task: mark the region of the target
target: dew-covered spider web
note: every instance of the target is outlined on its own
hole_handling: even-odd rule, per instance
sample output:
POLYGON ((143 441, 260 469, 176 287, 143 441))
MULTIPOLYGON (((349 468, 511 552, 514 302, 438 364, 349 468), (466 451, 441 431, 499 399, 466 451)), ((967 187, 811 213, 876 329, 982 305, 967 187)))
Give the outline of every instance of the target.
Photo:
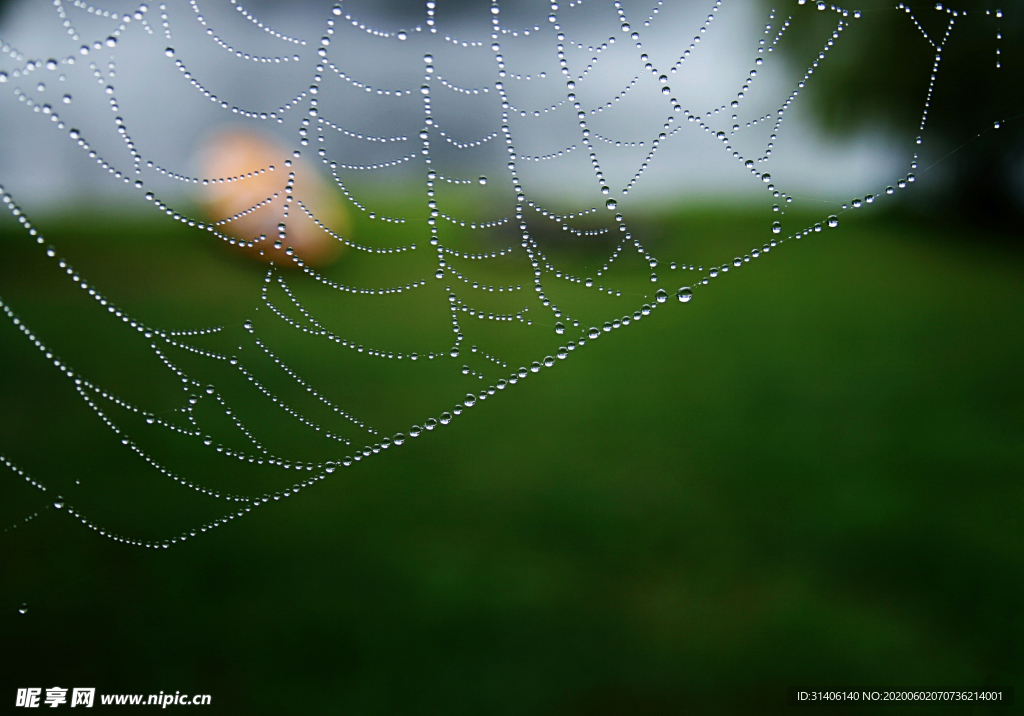
MULTIPOLYGON (((991 45, 1002 11, 877 4, 863 10, 818 2, 502 2, 417 4, 412 10, 357 1, 306 6, 270 17, 238 0, 92 4, 57 0, 32 5, 21 32, 1 40, 0 97, 4 111, 2 203, 59 286, 70 324, 89 323, 83 341, 37 329, 2 286, 0 304, 5 319, 51 369, 41 394, 72 393, 102 440, 119 443, 125 461, 106 479, 38 468, 17 458, 19 446, 4 444, 1 459, 15 478, 43 493, 45 505, 114 542, 163 549, 313 491, 323 480, 352 479, 361 462, 409 449, 533 380, 551 383, 596 342, 627 340, 631 329, 668 311, 693 310, 746 272, 766 270, 798 241, 840 236, 844 215, 893 203, 929 167, 919 167, 935 93, 942 91, 943 51, 971 21, 991 45), (864 41, 873 18, 897 13, 914 32, 903 71, 916 73, 914 141, 829 152, 814 133, 803 102, 851 44, 864 41), (83 193, 99 206, 119 206, 101 232, 160 226, 122 240, 125 255, 146 242, 206 246, 243 278, 227 288, 200 271, 172 307, 92 277, 89 245, 50 236, 46 207, 83 193), (674 196, 708 197, 738 195, 761 211, 757 230, 708 247, 685 235, 666 239, 647 218, 651 206, 674 196), (114 487, 126 495, 158 483, 196 497, 177 529, 161 534, 125 529, 103 497, 114 487), (199 325, 194 307, 226 290, 247 309, 199 325), (783 52, 801 23, 819 28, 814 52, 783 52)), ((159 281, 144 263, 121 277, 133 286, 159 281)), ((18 517, 6 530, 24 529, 41 508, 18 517)), ((160 497, 147 497, 138 509, 159 509, 160 497)), ((984 50, 999 65, 999 41, 984 50)), ((173 269, 190 274, 188 254, 173 269)))

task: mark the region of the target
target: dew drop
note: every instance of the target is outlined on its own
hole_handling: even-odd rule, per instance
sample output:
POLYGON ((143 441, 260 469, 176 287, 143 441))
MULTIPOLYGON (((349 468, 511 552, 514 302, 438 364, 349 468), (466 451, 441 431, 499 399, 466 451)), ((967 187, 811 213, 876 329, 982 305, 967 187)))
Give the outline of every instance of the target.
POLYGON ((782 233, 781 232, 781 224, 779 221, 775 221, 772 225, 772 232, 776 234, 782 233))
POLYGON ((72 96, 69 94, 67 94, 63 96, 62 101, 64 104, 70 104, 72 101, 72 96))
POLYGON ((175 55, 175 51, 173 47, 167 47, 165 50, 165 55, 168 57, 172 57, 175 55))
POLYGON ((591 327, 588 331, 588 337, 590 340, 594 340, 600 337, 601 331, 596 327, 591 327))
POLYGON ((397 34, 397 38, 402 41, 405 41, 408 37, 407 33, 403 30, 400 30, 397 34))
POLYGON ((112 48, 116 46, 117 42, 117 37, 109 36, 105 41, 105 43, 108 48, 112 48))
POLYGON ((677 297, 680 302, 684 303, 689 302, 692 298, 692 291, 690 287, 682 287, 677 290, 677 297))
POLYGON ((27 605, 26 603, 22 603, 20 607, 18 609, 18 613, 24 615, 26 614, 28 610, 27 605))
POLYGON ((828 218, 827 223, 830 228, 836 228, 838 225, 838 218, 834 215, 830 215, 828 218))
POLYGON ((668 296, 667 292, 663 289, 657 289, 655 296, 657 303, 666 303, 668 296))
POLYGON ((771 181, 771 175, 767 173, 761 175, 761 178, 764 183, 770 183, 771 181))
POLYGON ((480 176, 478 180, 479 184, 482 185, 486 185, 488 180, 486 176, 480 176))
POLYGON ((560 335, 564 334, 565 330, 565 325, 561 322, 556 322, 554 328, 555 332, 560 335))
POLYGON ((605 203, 606 208, 609 210, 617 210, 617 203, 615 199, 608 199, 605 203))
POLYGON ((473 394, 467 394, 463 402, 466 407, 473 407, 477 400, 476 396, 473 394))

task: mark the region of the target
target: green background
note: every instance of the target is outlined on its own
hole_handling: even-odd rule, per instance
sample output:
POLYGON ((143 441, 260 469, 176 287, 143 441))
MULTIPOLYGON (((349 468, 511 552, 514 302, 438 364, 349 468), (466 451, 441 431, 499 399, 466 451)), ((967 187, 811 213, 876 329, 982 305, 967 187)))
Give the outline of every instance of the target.
MULTIPOLYGON (((100 523, 134 537, 164 539, 225 511, 139 465, 7 320, 0 322, 0 452, 52 488, 45 496, 9 473, 2 483, 5 527, 38 510, 40 516, 1 535, 5 686, 94 686, 105 693, 209 692, 216 713, 512 714, 826 713, 829 709, 790 706, 786 689, 970 689, 1022 685, 1024 448, 1024 256, 1008 242, 968 226, 879 212, 778 249, 702 289, 685 306, 674 301, 468 412, 451 425, 337 473, 315 487, 167 551, 114 544, 46 506, 56 490, 100 523)), ((156 325, 194 324, 251 307, 263 269, 227 255, 202 235, 147 222, 71 214, 43 227, 92 281, 156 325)), ((22 231, 6 224, 0 295, 77 369, 144 404, 180 401, 181 392, 150 367, 133 375, 135 348, 74 291, 22 231)), ((656 253, 684 255, 730 244, 762 221, 742 211, 722 208, 647 217, 656 253)), ((837 706, 836 713, 988 713, 974 705, 837 706)), ((214 459, 192 462, 196 479, 242 492, 247 476, 229 477, 214 459)), ((401 402, 364 358, 382 414, 401 402)), ((384 337, 420 331, 416 310, 379 329, 384 337)), ((334 270, 341 279, 388 282, 345 260, 334 270)), ((307 369, 335 370, 330 358, 310 353, 307 369)), ((301 434, 284 425, 281 440, 303 452, 301 434)), ((456 400, 463 376, 434 387, 456 400)), ((187 449, 158 436, 152 448, 187 449)))

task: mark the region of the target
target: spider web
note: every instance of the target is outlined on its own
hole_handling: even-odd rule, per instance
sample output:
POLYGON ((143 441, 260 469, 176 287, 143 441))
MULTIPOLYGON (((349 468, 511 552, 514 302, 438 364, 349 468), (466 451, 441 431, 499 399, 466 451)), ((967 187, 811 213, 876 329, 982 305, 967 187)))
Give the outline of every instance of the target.
MULTIPOLYGON (((919 136, 887 180, 847 200, 807 199, 813 220, 792 219, 799 191, 786 188, 787 165, 772 153, 800 143, 786 134, 802 97, 864 18, 858 10, 804 1, 767 8, 727 2, 676 5, 578 1, 508 7, 503 2, 453 10, 431 1, 414 18, 379 15, 369 3, 348 2, 311 11, 319 31, 308 35, 274 27, 238 0, 136 5, 121 10, 54 0, 49 19, 62 35, 41 35, 47 50, 22 50, 4 41, 0 72, 2 99, 75 155, 63 160, 120 199, 173 227, 267 262, 251 288, 251 311, 210 326, 164 324, 95 283, 26 214, 13 187, 32 177, 6 176, 0 199, 56 273, 78 290, 124 348, 107 351, 115 368, 102 380, 76 368, 5 299, 0 311, 53 369, 53 383, 78 396, 93 420, 123 447, 136 481, 164 481, 214 504, 185 516, 213 515, 166 536, 143 536, 107 526, 78 505, 97 486, 40 475, 3 456, 0 460, 59 511, 115 542, 153 549, 168 548, 311 488, 366 461, 421 439, 548 372, 560 370, 592 345, 704 296, 717 284, 768 260, 785 243, 835 229, 843 213, 885 203, 914 181, 944 47, 964 13, 947 7, 928 8, 928 23, 904 5, 877 12, 903 12, 921 33, 920 55, 933 60, 923 80, 919 136), (706 176, 744 176, 744 192, 766 207, 760 240, 699 255, 673 243, 658 251, 643 229, 644 198, 706 176), (283 143, 279 159, 230 176, 201 176, 194 171, 180 137, 197 138, 224 119, 261 128, 283 143), (270 179, 273 193, 229 216, 208 217, 196 205, 202 190, 270 179), (779 55, 792 25, 812 17, 830 20, 816 55, 796 70, 779 55), (357 228, 346 228, 305 201, 296 188, 304 174, 319 173, 340 195, 357 228), (348 276, 310 260, 291 239, 313 229, 346 249, 339 265, 354 267, 348 276), (233 234, 233 221, 274 211, 281 217, 274 232, 233 234), (173 87, 171 104, 155 107, 121 85, 173 87)), ((843 170, 826 159, 821 181, 843 170)), ((38 510, 6 529, 30 522, 38 510)))

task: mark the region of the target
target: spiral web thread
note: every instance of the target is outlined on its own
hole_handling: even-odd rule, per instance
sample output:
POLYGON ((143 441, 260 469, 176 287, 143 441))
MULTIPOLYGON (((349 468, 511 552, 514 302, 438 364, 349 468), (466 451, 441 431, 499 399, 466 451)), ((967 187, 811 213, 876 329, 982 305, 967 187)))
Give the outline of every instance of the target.
MULTIPOLYGON (((620 332, 670 302, 688 302, 708 284, 761 260, 780 244, 836 227, 839 214, 884 200, 914 181, 919 154, 912 152, 907 173, 827 212, 817 221, 785 235, 776 220, 765 243, 715 267, 659 261, 619 211, 619 204, 644 185, 645 173, 679 134, 688 133, 723 148, 723 161, 739 162, 782 214, 795 198, 777 186, 769 173, 773 144, 799 94, 862 13, 823 3, 769 11, 749 72, 729 103, 708 107, 688 106, 672 88, 714 31, 724 0, 712 3, 667 66, 655 66, 643 42, 669 10, 662 1, 648 11, 627 11, 625 3, 582 0, 542 7, 536 24, 508 28, 500 4, 489 5, 490 33, 464 38, 445 33, 434 2, 427 2, 422 23, 407 29, 370 26, 344 4, 324 9, 322 37, 292 37, 268 25, 236 0, 230 0, 235 22, 259 28, 274 51, 239 49, 203 13, 208 0, 109 11, 80 1, 54 0, 55 21, 62 23, 74 48, 60 59, 32 58, 1 42, 0 89, 34 121, 43 122, 95 162, 109 180, 136 190, 138 202, 194 231, 205 232, 232 247, 263 250, 274 255, 257 298, 257 316, 241 323, 240 337, 331 413, 335 423, 322 424, 274 393, 244 359, 202 346, 204 338, 232 329, 229 325, 189 330, 165 330, 117 305, 59 254, 2 187, 0 200, 54 266, 126 331, 144 338, 159 361, 181 381, 188 396, 178 409, 159 415, 100 386, 55 354, 4 299, 0 307, 5 316, 114 435, 154 473, 224 505, 222 517, 162 540, 141 539, 104 528, 7 457, 0 458, 10 471, 49 496, 48 503, 99 534, 126 545, 165 549, 313 486, 336 472, 433 431, 536 374, 554 368, 606 333, 620 332), (292 160, 232 177, 191 177, 185 167, 162 166, 139 150, 120 112, 114 69, 126 35, 143 35, 192 88, 223 113, 288 131, 295 157, 314 154, 353 210, 378 223, 378 234, 352 238, 334 229, 293 194, 292 160), (446 409, 407 426, 373 426, 279 357, 260 329, 271 321, 370 361, 445 362, 487 389, 475 389, 446 409), (296 292, 295 284, 328 292, 337 303, 376 295, 446 303, 453 340, 423 347, 366 346, 330 327, 296 292), (157 460, 112 416, 119 411, 139 417, 153 429, 171 431, 245 465, 272 465, 294 484, 273 494, 232 494, 197 483, 157 460), (197 23, 228 61, 259 69, 284 65, 308 67, 307 79, 277 109, 260 109, 215 93, 216 78, 198 76, 173 41, 178 24, 197 23), (333 443, 336 459, 308 462, 269 450, 216 386, 196 379, 178 364, 183 354, 231 366, 284 417, 308 428, 310 438, 333 443), (291 222, 312 222, 358 257, 383 263, 408 253, 419 256, 420 276, 382 288, 343 284, 320 272, 287 246, 291 222), (827 13, 835 28, 794 87, 772 111, 742 118, 745 99, 800 13, 827 13), (124 150, 116 157, 99 156, 86 132, 62 118, 63 105, 35 95, 36 83, 69 71, 91 72, 96 81, 75 90, 104 92, 124 150), (166 180, 190 185, 241 182, 270 173, 280 177, 279 190, 241 213, 211 221, 190 216, 147 186, 166 180), (377 86, 338 62, 331 52, 349 37, 372 38, 383 54, 398 44, 416 41, 435 51, 422 54, 422 85, 405 87, 377 86), (416 132, 379 137, 368 127, 350 126, 323 108, 325 95, 353 91, 381 100, 418 104, 422 109, 416 132), (565 160, 588 156, 597 203, 559 214, 521 178, 521 169, 565 160), (373 208, 374 200, 350 187, 351 177, 397 169, 411 167, 424 185, 419 216, 390 216, 373 208), (639 92, 658 97, 666 120, 645 139, 610 137, 590 127, 639 92), (538 237, 552 228, 583 240, 616 237, 596 277, 575 274, 548 255, 538 237), (554 336, 551 350, 512 362, 513 346, 467 347, 473 322, 554 336), (462 218, 436 196, 440 186, 491 191, 503 186, 505 214, 487 220, 462 218), (497 176, 450 176, 435 158, 439 148, 457 153, 501 147, 502 165, 497 176), (451 98, 476 103, 495 128, 479 137, 465 137, 434 119, 437 107, 451 98), (575 126, 576 141, 538 153, 518 152, 519 138, 536 135, 535 125, 555 115, 575 126), (614 61, 635 68, 635 75, 606 100, 586 105, 578 96, 601 67, 614 61), (227 234, 227 224, 272 204, 285 206, 278 235, 239 239, 227 234), (603 321, 582 321, 569 299, 554 301, 552 286, 602 293, 613 299, 603 321), (210 436, 195 411, 202 403, 217 408, 248 443, 247 449, 225 448, 210 436), (615 262, 634 249, 650 272, 650 294, 616 287, 615 262), (479 64, 491 79, 483 87, 460 87, 435 54, 479 64), (644 150, 632 174, 619 186, 605 175, 603 156, 623 148, 644 150), (518 44, 539 41, 547 45, 548 68, 532 74, 509 59, 518 44), (599 43, 576 41, 573 23, 598 16, 612 22, 617 32, 599 43), (560 88, 558 99, 536 109, 523 106, 517 90, 526 83, 560 88), (448 227, 513 241, 499 249, 482 240, 474 251, 446 238, 448 227), (477 268, 498 260, 518 262, 518 280, 497 285, 477 268), (337 136, 363 144, 379 161, 352 158, 331 149, 337 136), (733 145, 745 132, 767 129, 769 137, 752 156, 741 154, 733 145), (390 228, 415 226, 419 239, 388 245, 374 242, 390 228), (75 29, 82 18, 104 22, 110 29, 92 38, 75 29), (474 300, 487 293, 505 300, 505 311, 476 308, 474 300), (467 352, 474 354, 475 368, 462 364, 467 352), (679 289, 662 287, 666 276, 679 289)), ((922 10, 943 13, 945 32, 929 33, 908 6, 900 5, 935 55, 918 130, 924 132, 944 46, 962 13, 947 7, 922 10)), ((6 529, 16 529, 39 515, 37 511, 6 529)))

